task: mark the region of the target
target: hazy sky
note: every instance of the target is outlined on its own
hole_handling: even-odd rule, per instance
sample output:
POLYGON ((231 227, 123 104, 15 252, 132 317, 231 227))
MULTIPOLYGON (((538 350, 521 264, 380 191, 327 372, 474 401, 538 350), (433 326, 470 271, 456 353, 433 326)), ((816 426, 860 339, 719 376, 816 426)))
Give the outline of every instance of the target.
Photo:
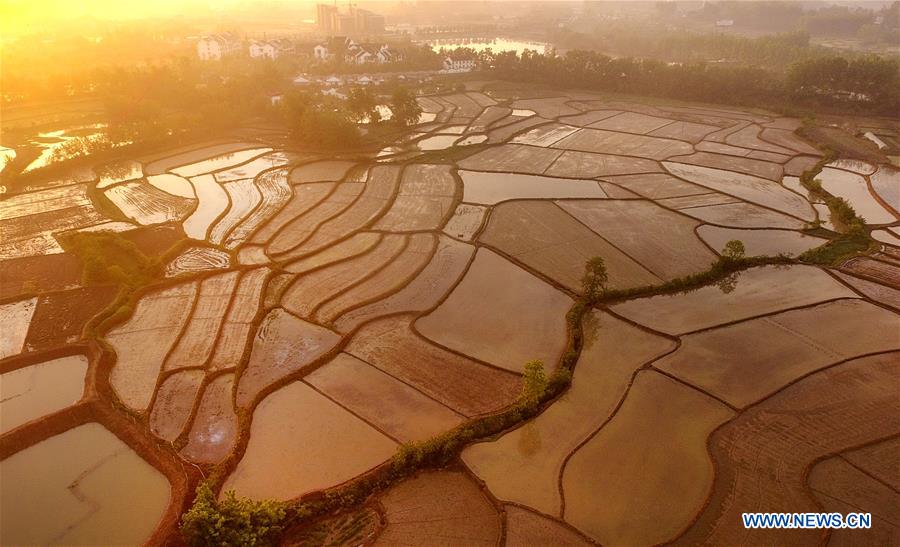
MULTIPOLYGON (((242 0, 0 0, 0 32, 8 32, 16 34, 38 32, 48 25, 53 26, 57 24, 86 16, 104 20, 131 20, 152 17, 164 17, 182 14, 186 15, 207 13, 229 9, 246 2, 242 0)), ((312 7, 316 0, 290 0, 299 7, 312 7)))

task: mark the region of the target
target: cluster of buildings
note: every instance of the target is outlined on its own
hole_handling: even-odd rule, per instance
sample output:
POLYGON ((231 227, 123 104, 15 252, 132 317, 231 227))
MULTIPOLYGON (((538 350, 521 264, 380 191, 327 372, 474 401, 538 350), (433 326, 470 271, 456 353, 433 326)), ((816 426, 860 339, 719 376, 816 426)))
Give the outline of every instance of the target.
POLYGON ((197 44, 197 49, 198 57, 202 60, 219 60, 227 56, 237 53, 241 49, 242 44, 239 38, 232 33, 223 33, 211 35, 201 37, 197 44))
POLYGON ((254 40, 250 42, 249 49, 249 54, 251 58, 264 58, 275 59, 283 55, 291 54, 295 52, 295 48, 293 42, 284 38, 280 39, 259 41, 254 40))
MULTIPOLYGON (((270 40, 251 40, 245 51, 242 41, 232 33, 223 33, 201 37, 197 44, 197 55, 202 60, 220 60, 224 57, 246 51, 251 58, 274 59, 287 55, 298 53, 297 48, 291 40, 281 38, 270 40)), ((385 44, 363 44, 349 38, 334 37, 326 41, 303 48, 302 53, 311 55, 317 61, 324 62, 332 60, 340 56, 346 64, 363 65, 372 63, 381 64, 395 62, 402 59, 402 52, 385 44)))
POLYGON ((313 56, 317 61, 324 62, 332 60, 341 55, 345 63, 349 64, 362 65, 370 63, 384 64, 401 60, 402 54, 398 51, 385 44, 361 44, 350 38, 336 37, 332 38, 313 47, 313 56))
MULTIPOLYGON (((202 36, 197 43, 197 55, 202 60, 220 60, 225 57, 238 53, 244 49, 243 42, 233 32, 202 36)), ((256 41, 251 39, 247 52, 251 58, 264 58, 275 59, 283 55, 295 53, 295 46, 290 40, 284 39, 256 41)))
POLYGON ((347 11, 342 12, 337 5, 317 4, 316 23, 319 30, 328 35, 336 35, 383 34, 385 29, 385 21, 384 16, 364 9, 359 8, 350 4, 347 11))

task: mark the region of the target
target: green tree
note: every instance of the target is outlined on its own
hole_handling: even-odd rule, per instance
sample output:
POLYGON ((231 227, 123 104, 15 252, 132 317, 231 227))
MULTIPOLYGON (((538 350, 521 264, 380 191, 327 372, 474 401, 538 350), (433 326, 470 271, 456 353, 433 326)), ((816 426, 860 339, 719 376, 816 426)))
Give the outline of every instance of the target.
POLYGON ((585 265, 585 273, 581 280, 583 297, 589 302, 596 302, 602 295, 605 289, 605 286, 608 281, 608 275, 604 260, 598 256, 588 260, 585 265))
POLYGON ((274 544, 278 533, 281 531, 286 512, 283 504, 272 500, 257 501, 245 498, 238 499, 233 491, 228 491, 223 499, 217 500, 208 484, 204 482, 197 487, 197 495, 191 508, 182 517, 181 532, 186 542, 193 546, 223 546, 270 545, 274 544))
POLYGON ((739 240, 731 240, 726 243, 720 255, 725 259, 731 261, 736 261, 745 257, 745 245, 739 240))
POLYGON ((418 103, 414 94, 408 88, 400 86, 393 92, 390 103, 390 107, 393 113, 392 120, 404 126, 408 126, 417 122, 422 112, 422 108, 418 103))
POLYGON ((376 96, 370 88, 356 87, 351 90, 348 96, 347 103, 347 107, 354 120, 358 122, 367 119, 372 122, 380 121, 380 115, 377 110, 378 101, 376 96))
POLYGON ((291 136, 298 142, 317 148, 332 150, 352 147, 358 145, 360 140, 360 135, 355 123, 350 120, 346 114, 332 108, 324 107, 309 107, 292 125, 291 136))
POLYGON ((544 363, 540 360, 532 360, 525 364, 523 379, 523 386, 521 396, 522 400, 528 403, 533 403, 537 402, 546 389, 548 380, 544 368, 544 363))

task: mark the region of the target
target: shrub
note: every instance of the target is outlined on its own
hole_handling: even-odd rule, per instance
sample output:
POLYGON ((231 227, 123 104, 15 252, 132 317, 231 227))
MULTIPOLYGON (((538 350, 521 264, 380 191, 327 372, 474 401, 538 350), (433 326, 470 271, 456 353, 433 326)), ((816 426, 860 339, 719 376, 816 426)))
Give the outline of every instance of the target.
POLYGON ((162 266, 142 253, 135 244, 116 233, 100 231, 102 232, 84 232, 72 234, 63 241, 64 247, 78 256, 83 268, 82 280, 85 285, 104 284, 120 284, 134 287, 146 284, 162 273, 162 266))
POLYGON ((191 508, 182 517, 181 532, 186 542, 193 546, 224 546, 269 545, 274 544, 281 529, 286 516, 285 505, 272 500, 256 501, 244 498, 237 498, 233 491, 227 491, 223 500, 217 500, 209 484, 202 482, 197 489, 197 495, 191 508))
POLYGON ((520 399, 528 402, 537 401, 544 392, 547 386, 547 378, 544 369, 544 363, 540 360, 533 360, 526 363, 523 379, 523 387, 520 399))
POLYGON ((741 240, 729 240, 726 244, 721 253, 722 258, 729 261, 739 261, 745 257, 745 247, 741 240))
POLYGON ((585 273, 581 280, 583 296, 589 303, 596 302, 602 295, 605 289, 605 286, 608 280, 608 275, 604 261, 601 257, 597 256, 588 260, 585 265, 585 273))

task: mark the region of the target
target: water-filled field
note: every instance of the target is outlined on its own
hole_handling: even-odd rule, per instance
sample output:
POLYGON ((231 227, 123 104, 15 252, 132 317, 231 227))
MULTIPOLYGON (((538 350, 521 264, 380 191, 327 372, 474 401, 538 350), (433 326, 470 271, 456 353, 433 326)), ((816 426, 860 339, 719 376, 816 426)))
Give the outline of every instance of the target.
POLYGON ((738 530, 740 512, 852 507, 880 515, 897 492, 889 462, 898 461, 896 367, 900 360, 900 236, 895 169, 844 159, 830 163, 819 176, 823 190, 847 201, 875 230, 870 254, 824 267, 797 259, 838 235, 822 196, 800 183, 800 175, 824 156, 790 129, 795 121, 772 114, 688 105, 642 104, 565 91, 527 99, 508 98, 488 85, 482 90, 419 98, 430 118, 386 150, 350 157, 305 153, 264 142, 205 142, 104 166, 77 180, 55 180, 0 199, 0 353, 3 483, 3 543, 91 543, 160 541, 177 533, 178 516, 202 476, 213 476, 242 496, 293 500, 354 481, 386 464, 404 443, 425 440, 509 407, 520 396, 525 362, 540 358, 549 376, 566 356, 574 326, 566 318, 581 292, 585 261, 603 257, 611 290, 655 287, 707 271, 730 241, 741 240, 747 256, 794 257, 746 269, 691 291, 625 296, 585 313, 572 385, 539 416, 468 446, 447 469, 428 471, 376 494, 377 544, 548 544, 766 543, 819 544, 820 535, 738 530), (72 236, 103 233, 149 261, 126 282, 86 275, 72 236))

